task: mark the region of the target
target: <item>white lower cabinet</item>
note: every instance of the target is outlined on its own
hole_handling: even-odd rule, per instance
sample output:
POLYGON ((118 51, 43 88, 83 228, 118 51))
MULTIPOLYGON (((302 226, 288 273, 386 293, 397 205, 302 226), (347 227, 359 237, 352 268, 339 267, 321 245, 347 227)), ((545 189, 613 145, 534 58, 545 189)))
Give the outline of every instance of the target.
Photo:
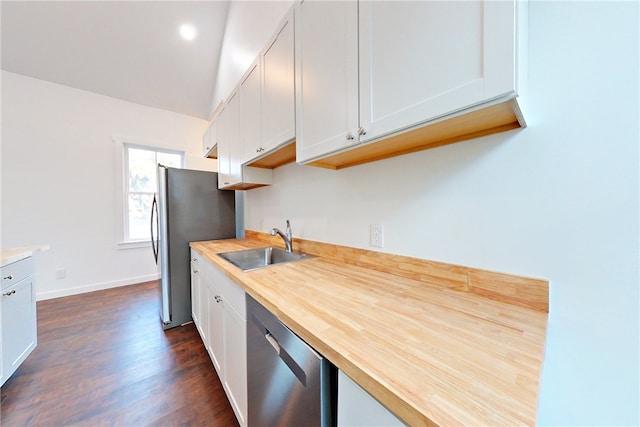
POLYGON ((3 267, 0 269, 2 280, 0 308, 2 345, 1 346, 2 355, 1 364, 2 375, 0 385, 4 383, 18 368, 27 357, 35 348, 37 344, 37 327, 34 273, 34 260, 30 257, 3 267))
POLYGON ((203 288, 203 283, 200 270, 202 262, 202 257, 194 251, 192 251, 191 262, 191 291, 192 313, 192 318, 203 341, 205 344, 207 341, 207 336, 205 326, 201 320, 201 315, 204 311, 202 302, 203 288))
POLYGON ((247 425, 247 407, 248 403, 247 392, 246 340, 246 318, 242 316, 229 304, 223 301, 223 305, 224 355, 224 375, 223 386, 226 391, 232 406, 241 425, 247 425))
MULTIPOLYGON (((192 305, 202 307, 196 325, 199 331, 204 330, 201 336, 236 416, 241 426, 247 426, 247 381, 246 358, 246 318, 245 295, 243 290, 213 265, 192 249, 192 264, 194 259, 198 259, 198 270, 199 291, 192 295, 192 305)), ((193 274, 192 272, 192 289, 194 289, 193 274)))
POLYGON ((405 424, 367 392, 341 371, 338 372, 338 427, 386 427, 405 426, 405 424))
POLYGON ((208 306, 208 315, 207 322, 210 333, 208 337, 208 343, 205 345, 212 361, 222 380, 221 374, 224 364, 224 320, 223 305, 220 303, 221 299, 214 284, 211 282, 211 278, 207 276, 205 280, 206 284, 207 292, 204 298, 208 306))

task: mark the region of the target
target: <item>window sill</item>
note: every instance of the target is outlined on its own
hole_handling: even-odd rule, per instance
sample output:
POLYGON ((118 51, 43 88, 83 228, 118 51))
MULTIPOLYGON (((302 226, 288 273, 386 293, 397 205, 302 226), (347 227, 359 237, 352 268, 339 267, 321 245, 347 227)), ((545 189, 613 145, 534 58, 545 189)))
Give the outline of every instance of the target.
POLYGON ((143 240, 145 241, 129 241, 117 242, 116 245, 116 249, 119 250, 124 250, 142 248, 146 248, 151 247, 151 242, 147 240, 143 240))

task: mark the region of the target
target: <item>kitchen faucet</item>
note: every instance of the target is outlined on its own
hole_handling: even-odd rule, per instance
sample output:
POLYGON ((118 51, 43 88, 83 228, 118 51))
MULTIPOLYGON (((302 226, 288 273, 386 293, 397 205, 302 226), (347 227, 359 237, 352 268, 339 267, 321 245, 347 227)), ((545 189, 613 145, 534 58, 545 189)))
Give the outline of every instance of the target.
POLYGON ((285 252, 292 252, 292 232, 289 220, 286 220, 286 229, 284 234, 279 228, 274 228, 270 231, 270 235, 273 236, 279 235, 284 241, 285 245, 285 252))

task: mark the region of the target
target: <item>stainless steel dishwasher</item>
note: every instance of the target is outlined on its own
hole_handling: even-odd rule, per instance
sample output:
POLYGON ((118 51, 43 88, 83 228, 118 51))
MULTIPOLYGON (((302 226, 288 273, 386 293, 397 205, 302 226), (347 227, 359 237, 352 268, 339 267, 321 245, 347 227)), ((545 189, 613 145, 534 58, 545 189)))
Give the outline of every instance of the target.
POLYGON ((247 294, 247 363, 248 393, 248 423, 249 427, 274 426, 289 426, 293 427, 306 426, 335 426, 337 414, 337 369, 328 361, 285 326, 268 310, 247 294))

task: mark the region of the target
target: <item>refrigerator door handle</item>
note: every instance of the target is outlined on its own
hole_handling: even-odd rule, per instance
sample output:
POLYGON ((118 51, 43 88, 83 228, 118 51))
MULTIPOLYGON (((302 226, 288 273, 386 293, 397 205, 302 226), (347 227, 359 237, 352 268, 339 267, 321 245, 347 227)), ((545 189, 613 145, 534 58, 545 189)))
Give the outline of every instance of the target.
POLYGON ((156 235, 159 228, 158 223, 158 206, 155 193, 154 196, 151 209, 151 244, 156 264, 157 266, 158 260, 158 254, 159 250, 158 245, 158 240, 154 238, 154 215, 155 217, 155 227, 156 235))

